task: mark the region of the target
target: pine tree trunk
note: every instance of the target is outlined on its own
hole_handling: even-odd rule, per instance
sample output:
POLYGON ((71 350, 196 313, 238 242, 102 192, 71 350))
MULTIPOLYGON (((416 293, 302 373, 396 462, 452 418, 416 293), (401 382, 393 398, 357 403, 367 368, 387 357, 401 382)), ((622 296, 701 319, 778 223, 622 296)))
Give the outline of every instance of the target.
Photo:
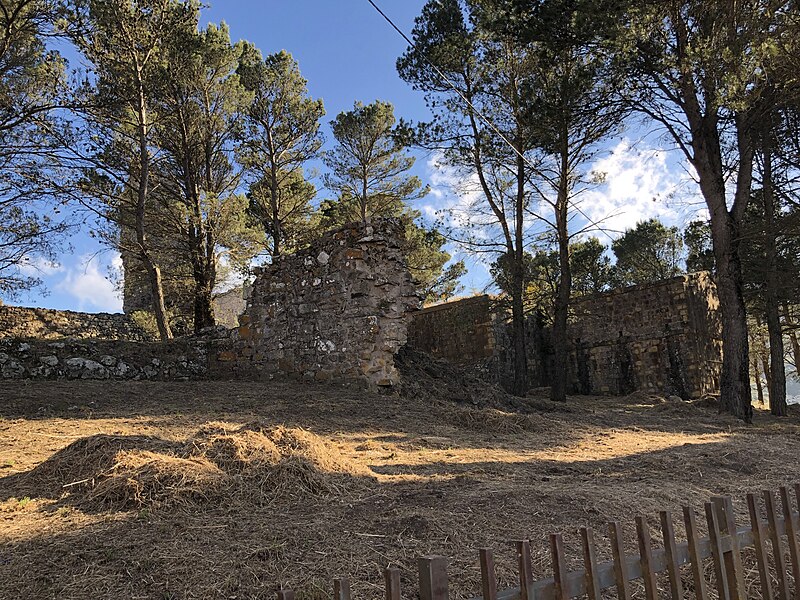
POLYGON ((756 385, 758 403, 763 406, 764 404, 764 400, 763 387, 761 379, 761 374, 757 357, 753 357, 752 363, 753 373, 756 385))
POLYGON ((555 301, 553 330, 554 362, 550 396, 552 401, 565 402, 566 396, 568 373, 568 346, 567 331, 572 279, 569 257, 569 251, 567 185, 568 168, 566 151, 562 155, 562 169, 561 178, 556 206, 556 223, 559 251, 559 268, 560 274, 555 301))
POLYGON ((788 301, 784 300, 782 304, 783 305, 784 321, 788 329, 788 333, 792 349, 792 354, 794 362, 795 371, 800 374, 800 344, 795 327, 795 323, 789 307, 788 301))
MULTIPOLYGON (((746 422, 752 422, 752 402, 751 398, 747 317, 742 288, 742 270, 739 255, 739 224, 746 201, 742 196, 749 196, 750 178, 742 172, 737 183, 736 211, 728 209, 724 179, 721 170, 721 151, 716 131, 716 124, 712 124, 714 129, 697 131, 692 139, 696 157, 693 162, 699 176, 701 189, 711 216, 711 228, 713 247, 717 269, 717 285, 720 304, 722 327, 723 357, 720 384, 720 411, 732 414, 746 422)), ((704 128, 712 127, 703 123, 704 128)))
POLYGON ((514 353, 514 372, 512 393, 517 396, 525 396, 528 390, 527 355, 525 328, 524 299, 524 273, 520 258, 515 255, 513 263, 512 284, 512 334, 514 353))
POLYGON ((137 201, 135 215, 135 233, 141 259, 149 275, 154 312, 160 337, 162 342, 173 338, 168 320, 164 297, 162 279, 160 268, 153 259, 148 247, 146 224, 146 209, 149 191, 150 157, 148 146, 148 118, 146 97, 141 80, 141 70, 138 70, 139 80, 138 116, 139 178, 137 189, 137 201))
POLYGON ((746 311, 742 291, 741 265, 738 253, 738 232, 733 220, 729 218, 719 219, 716 225, 712 222, 712 228, 717 268, 717 282, 722 320, 723 360, 720 388, 720 409, 748 422, 752 421, 752 413, 749 371, 749 350, 746 311))
POLYGON ((196 283, 194 297, 194 329, 196 334, 206 328, 216 326, 213 308, 213 296, 211 286, 206 282, 196 283))
POLYGON ((768 143, 763 153, 763 188, 762 192, 766 230, 765 241, 767 265, 766 288, 766 316, 769 340, 771 380, 769 389, 770 409, 771 413, 776 416, 787 416, 785 361, 783 335, 779 312, 778 267, 775 226, 775 201, 772 184, 772 156, 768 143))

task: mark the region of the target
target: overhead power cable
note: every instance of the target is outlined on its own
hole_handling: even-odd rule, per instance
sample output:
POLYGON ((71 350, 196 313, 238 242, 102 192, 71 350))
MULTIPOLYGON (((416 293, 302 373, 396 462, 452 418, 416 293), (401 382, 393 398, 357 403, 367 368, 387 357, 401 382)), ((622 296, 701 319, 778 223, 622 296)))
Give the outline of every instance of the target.
MULTIPOLYGON (((515 154, 519 156, 532 171, 537 172, 536 168, 528 159, 499 129, 486 115, 475 106, 472 102, 436 64, 424 53, 420 52, 423 58, 446 84, 462 99, 469 109, 479 116, 482 121, 510 147, 515 154)), ((383 18, 408 44, 412 49, 417 50, 416 44, 413 41, 403 30, 399 28, 389 16, 378 6, 374 0, 366 0, 383 18)), ((570 200, 568 200, 569 204, 577 211, 592 225, 596 225, 599 223, 591 218, 579 207, 570 200)), ((614 241, 614 239, 607 231, 600 229, 610 240, 614 241)))

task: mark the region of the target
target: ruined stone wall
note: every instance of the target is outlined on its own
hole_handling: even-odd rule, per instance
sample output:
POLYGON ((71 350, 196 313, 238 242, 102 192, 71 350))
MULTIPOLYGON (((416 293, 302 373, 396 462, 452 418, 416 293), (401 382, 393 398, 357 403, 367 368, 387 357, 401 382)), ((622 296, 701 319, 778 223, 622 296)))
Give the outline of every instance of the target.
MULTIPOLYGON (((510 314, 498 300, 487 295, 481 295, 435 305, 413 313, 409 329, 408 344, 416 349, 455 364, 472 366, 483 373, 488 379, 496 382, 509 389, 513 385, 514 364, 511 337, 510 314)), ((545 343, 541 324, 535 315, 528 318, 526 346, 529 370, 528 377, 532 386, 545 385, 546 379, 545 364, 542 359, 545 343)))
POLYGON ((414 313, 409 327, 408 344, 417 349, 456 364, 468 364, 491 358, 495 352, 495 312, 492 300, 487 294, 431 306, 414 313))
POLYGON ((691 398, 718 391, 721 360, 721 326, 716 288, 708 273, 694 273, 657 283, 618 290, 581 299, 573 304, 574 318, 569 334, 573 344, 570 368, 572 386, 575 391, 596 394, 625 394, 637 390, 655 391, 691 398))
POLYGON ((21 379, 44 380, 69 379, 98 380, 146 380, 179 381, 229 375, 216 369, 217 344, 214 340, 188 338, 167 343, 67 339, 57 340, 24 340, 7 338, 0 340, 0 379, 21 379))
MULTIPOLYGON (((721 327, 715 286, 708 273, 696 273, 653 284, 612 291, 574 301, 568 335, 570 340, 569 387, 571 393, 600 394, 626 394, 639 389, 691 398, 718 391, 721 360, 721 327)), ((509 389, 513 378, 513 353, 509 319, 502 307, 486 295, 440 305, 414 313, 408 343, 418 349, 457 364, 472 365, 509 389)), ((531 386, 549 386, 553 360, 549 330, 534 316, 528 319, 526 343, 531 386)))
POLYGON ((46 339, 67 338, 88 339, 93 338, 113 340, 148 341, 150 336, 127 316, 123 314, 95 313, 85 313, 62 310, 9 306, 0 305, 0 338, 31 338, 46 339))
POLYGON ((397 220, 377 220, 372 226, 352 225, 328 233, 307 248, 293 255, 281 257, 258 272, 244 314, 240 317, 239 338, 234 351, 219 357, 239 365, 253 366, 265 372, 321 381, 332 379, 364 380, 372 386, 389 386, 397 382, 398 377, 392 356, 406 343, 409 312, 419 307, 419 299, 402 251, 403 227, 397 220))

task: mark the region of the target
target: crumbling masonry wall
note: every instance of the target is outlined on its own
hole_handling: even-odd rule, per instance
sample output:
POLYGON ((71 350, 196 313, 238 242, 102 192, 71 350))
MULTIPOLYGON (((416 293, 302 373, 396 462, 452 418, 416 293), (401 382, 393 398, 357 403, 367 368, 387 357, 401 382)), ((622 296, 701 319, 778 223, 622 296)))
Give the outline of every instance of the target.
POLYGON ((393 356, 406 343, 409 316, 420 304, 413 281, 406 264, 402 248, 404 237, 403 228, 399 221, 387 219, 368 225, 355 224, 328 233, 307 248, 293 255, 281 257, 258 272, 245 312, 241 317, 234 351, 220 356, 220 360, 227 360, 265 372, 321 381, 333 379, 365 380, 372 386, 392 386, 398 379, 393 356))
MULTIPOLYGON (((569 330, 570 348, 568 371, 570 392, 589 394, 627 394, 637 389, 692 398, 718 391, 721 362, 721 327, 716 289, 708 273, 695 273, 648 285, 633 287, 587 297, 574 302, 569 330)), ((418 349, 457 364, 469 365, 486 372, 488 377, 508 387, 513 378, 513 355, 508 321, 503 307, 486 295, 427 308, 414 314, 409 342, 418 349)), ((528 320, 526 342, 531 386, 549 386, 553 360, 549 331, 533 317, 528 320)))
POLYGON ((455 364, 470 364, 491 358, 495 353, 495 310, 491 297, 487 295, 480 295, 456 301, 427 307, 414 314, 409 326, 408 341, 409 345, 455 364))
POLYGON ((653 391, 676 395, 686 399, 718 392, 722 351, 719 303, 715 286, 709 274, 702 271, 652 284, 633 287, 587 297, 574 303, 574 321, 570 328, 570 338, 573 343, 570 368, 572 388, 577 392, 593 394, 626 394, 636 390, 653 391))
MULTIPOLYGON (((478 369, 490 380, 510 389, 514 379, 514 366, 509 312, 501 301, 488 295, 480 295, 427 307, 413 314, 409 328, 408 345, 451 363, 478 369)), ((546 333, 535 315, 527 319, 526 336, 526 349, 528 357, 528 379, 532 386, 546 385, 545 364, 542 359, 546 342, 546 333)))
POLYGON ((151 341, 152 337, 126 315, 115 313, 86 313, 62 310, 0 305, 0 338, 47 339, 58 339, 62 338, 142 341, 151 341))

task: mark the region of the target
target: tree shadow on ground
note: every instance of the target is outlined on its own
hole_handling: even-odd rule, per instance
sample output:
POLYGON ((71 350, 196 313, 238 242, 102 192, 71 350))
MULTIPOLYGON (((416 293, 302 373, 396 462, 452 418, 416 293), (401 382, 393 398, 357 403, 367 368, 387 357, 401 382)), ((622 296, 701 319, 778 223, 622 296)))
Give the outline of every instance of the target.
MULTIPOLYGON (((549 562, 546 535, 564 530, 569 557, 582 556, 575 528, 587 525, 600 529, 608 520, 620 520, 627 526, 628 546, 635 549, 631 520, 636 513, 656 519, 658 509, 678 510, 681 504, 690 503, 698 507, 713 494, 737 494, 800 479, 800 465, 777 462, 777 453, 796 454, 799 442, 792 438, 768 455, 769 441, 734 435, 719 441, 675 447, 595 461, 560 461, 533 459, 510 462, 489 461, 460 464, 437 460, 422 465, 398 464, 381 479, 352 475, 330 494, 297 493, 258 499, 247 487, 231 488, 230 493, 200 502, 94 513, 64 499, 54 502, 35 502, 11 515, 20 525, 0 543, 0 597, 50 597, 55 592, 65 598, 136 597, 210 598, 215 597, 268 598, 281 585, 296 588, 304 598, 319 598, 334 576, 351 575, 355 593, 374 596, 381 583, 381 570, 389 564, 402 568, 405 590, 414 590, 417 556, 438 552, 450 557, 453 595, 458 599, 476 595, 480 589, 475 549, 487 545, 497 549, 500 587, 516 586, 515 557, 507 540, 530 537, 534 542, 534 566, 540 574, 549 562)), ((7 490, 8 478, 2 479, 0 489, 7 490)), ((144 444, 164 442, 145 439, 144 444)))

